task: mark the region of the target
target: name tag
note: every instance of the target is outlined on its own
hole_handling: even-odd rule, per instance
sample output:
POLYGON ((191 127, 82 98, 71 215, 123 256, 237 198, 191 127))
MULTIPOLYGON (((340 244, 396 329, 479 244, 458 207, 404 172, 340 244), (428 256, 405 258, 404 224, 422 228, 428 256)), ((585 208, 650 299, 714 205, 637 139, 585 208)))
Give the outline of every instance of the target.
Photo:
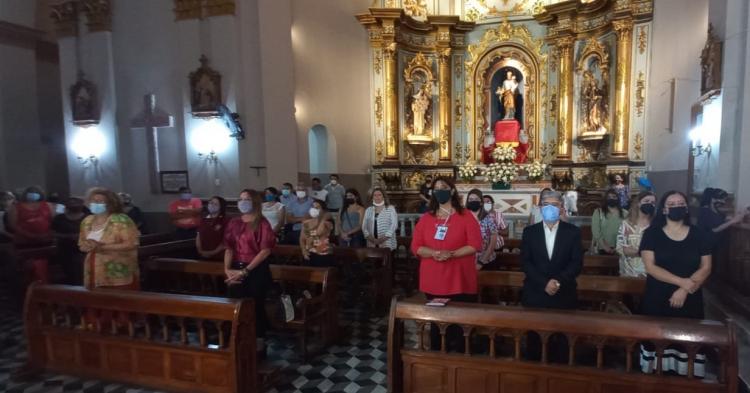
POLYGON ((441 240, 439 241, 445 240, 448 231, 448 227, 444 225, 438 225, 437 228, 434 239, 437 240, 441 240))

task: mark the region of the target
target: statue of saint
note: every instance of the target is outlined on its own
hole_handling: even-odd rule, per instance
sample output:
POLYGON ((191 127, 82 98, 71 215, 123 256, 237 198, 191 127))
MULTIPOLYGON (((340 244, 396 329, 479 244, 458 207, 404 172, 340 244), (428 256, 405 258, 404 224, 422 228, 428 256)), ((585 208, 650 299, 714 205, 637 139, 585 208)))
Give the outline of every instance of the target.
POLYGON ((604 125, 604 121, 606 117, 606 104, 603 95, 603 90, 599 87, 596 79, 590 71, 585 71, 584 76, 582 95, 582 102, 584 111, 583 116, 585 131, 592 132, 605 132, 607 131, 604 125))
POLYGON ((425 123, 425 114, 429 106, 429 99, 426 93, 427 88, 421 88, 416 94, 412 96, 413 100, 411 106, 413 117, 413 131, 415 135, 423 135, 424 131, 425 123))
POLYGON ((519 85, 513 72, 509 70, 506 74, 506 79, 501 86, 499 86, 495 93, 500 100, 504 109, 505 113, 503 120, 511 120, 515 118, 515 107, 516 109, 515 97, 519 85))

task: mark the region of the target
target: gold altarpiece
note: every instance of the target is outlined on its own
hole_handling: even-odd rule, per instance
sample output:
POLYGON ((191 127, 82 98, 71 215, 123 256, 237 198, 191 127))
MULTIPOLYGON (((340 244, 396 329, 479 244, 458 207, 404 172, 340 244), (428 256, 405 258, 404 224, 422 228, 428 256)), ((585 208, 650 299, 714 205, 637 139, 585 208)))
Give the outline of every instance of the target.
MULTIPOLYGON (((512 70, 518 77, 518 101, 523 103, 517 116, 523 136, 527 141, 526 163, 540 161, 549 164, 548 180, 558 189, 581 188, 592 191, 592 200, 608 187, 615 173, 624 177, 633 192, 638 190, 636 179, 645 173, 645 113, 653 7, 652 0, 403 0, 375 0, 368 12, 356 16, 367 30, 370 44, 372 183, 384 186, 405 212, 413 209, 419 187, 427 174, 456 176, 456 167, 470 160, 482 167, 488 146, 493 146, 492 127, 498 119, 497 76, 512 70)), ((524 189, 524 181, 518 181, 513 188, 524 189)))

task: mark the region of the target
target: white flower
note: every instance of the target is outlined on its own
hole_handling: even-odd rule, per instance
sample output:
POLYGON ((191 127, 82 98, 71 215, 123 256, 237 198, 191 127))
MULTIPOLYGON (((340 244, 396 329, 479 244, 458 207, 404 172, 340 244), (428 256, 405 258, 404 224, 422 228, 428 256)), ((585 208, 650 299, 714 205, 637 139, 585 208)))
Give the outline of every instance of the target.
POLYGON ((497 162, 502 162, 513 161, 516 157, 516 151, 514 147, 507 145, 509 146, 502 146, 496 147, 493 151, 492 155, 493 159, 497 162))
POLYGON ((459 175, 461 178, 468 179, 472 178, 477 174, 478 170, 478 169, 474 163, 475 162, 467 161, 459 167, 459 175))
POLYGON ((528 165, 526 169, 527 169, 528 177, 530 179, 541 179, 543 176, 546 168, 546 164, 544 164, 538 161, 534 161, 534 162, 528 165))
POLYGON ((504 162, 502 163, 493 163, 488 165, 484 171, 483 175, 487 178, 487 180, 493 183, 498 182, 510 183, 516 179, 517 173, 517 167, 514 163, 510 162, 504 162))

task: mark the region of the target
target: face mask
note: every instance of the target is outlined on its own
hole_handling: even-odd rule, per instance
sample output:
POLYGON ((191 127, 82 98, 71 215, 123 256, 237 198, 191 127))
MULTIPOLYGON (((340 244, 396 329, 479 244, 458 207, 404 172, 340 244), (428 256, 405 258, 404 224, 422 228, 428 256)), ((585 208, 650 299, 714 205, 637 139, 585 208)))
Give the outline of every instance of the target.
POLYGON ((724 206, 725 206, 725 202, 723 201, 717 201, 713 203, 713 205, 715 209, 719 209, 724 206))
POLYGON ((655 211, 655 205, 651 203, 640 204, 640 211, 645 214, 649 216, 653 215, 655 211))
POLYGON ((104 203, 96 203, 92 202, 91 204, 90 202, 88 207, 92 214, 97 215, 106 213, 107 209, 107 205, 104 203))
POLYGON ((238 209, 242 214, 246 214, 251 213, 253 209, 252 202, 251 200, 241 200, 239 201, 238 202, 238 209))
POLYGON ((287 197, 291 194, 290 190, 286 189, 283 189, 282 191, 282 195, 286 197, 287 197))
POLYGON ((450 201, 452 194, 451 190, 434 190, 433 193, 436 199, 439 204, 444 204, 450 201))
POLYGON ((27 201, 34 202, 41 200, 41 196, 39 193, 33 192, 29 192, 31 193, 27 193, 26 196, 27 201))
POLYGON ((493 204, 491 203, 485 203, 483 206, 485 211, 489 212, 492 211, 493 207, 493 204))
POLYGON ((338 184, 338 180, 332 179, 330 181, 331 186, 332 185, 336 185, 338 184))
POLYGON ((385 202, 383 201, 379 202, 373 202, 373 205, 377 207, 379 207, 384 206, 385 202))
POLYGON ((310 217, 315 218, 317 218, 320 214, 320 209, 314 208, 310 208, 309 213, 310 217))
POLYGON ((479 201, 468 201, 466 205, 467 209, 468 209, 473 212, 475 212, 479 211, 482 207, 482 203, 479 201))
POLYGON ((186 201, 187 201, 191 200, 192 196, 192 194, 190 193, 183 193, 180 195, 180 199, 186 201))
POLYGON ((559 220, 560 212, 558 207, 553 205, 546 205, 541 208, 541 211, 544 221, 550 223, 556 222, 559 220))
POLYGON ((425 183, 427 186, 431 185, 432 181, 433 180, 429 179, 425 181, 425 183))
POLYGON ((275 200, 275 196, 270 194, 265 196, 265 201, 268 202, 273 202, 275 200))
POLYGON ((669 220, 674 221, 681 221, 685 219, 685 218, 688 214, 688 210, 687 206, 679 206, 677 207, 672 207, 668 208, 668 212, 667 216, 669 220))
POLYGON ((607 199, 606 204, 609 207, 614 207, 618 206, 618 202, 620 202, 616 199, 607 199))
POLYGON ((296 196, 300 199, 302 199, 306 197, 306 192, 304 191, 296 191, 296 196))
POLYGON ((60 204, 56 204, 55 206, 55 210, 56 214, 63 214, 65 211, 65 205, 60 204))
POLYGON ((211 214, 215 214, 219 213, 220 209, 220 207, 218 204, 210 203, 209 203, 207 207, 208 212, 211 214))
POLYGON ((346 201, 348 204, 354 204, 356 201, 356 199, 354 198, 347 198, 346 201))

